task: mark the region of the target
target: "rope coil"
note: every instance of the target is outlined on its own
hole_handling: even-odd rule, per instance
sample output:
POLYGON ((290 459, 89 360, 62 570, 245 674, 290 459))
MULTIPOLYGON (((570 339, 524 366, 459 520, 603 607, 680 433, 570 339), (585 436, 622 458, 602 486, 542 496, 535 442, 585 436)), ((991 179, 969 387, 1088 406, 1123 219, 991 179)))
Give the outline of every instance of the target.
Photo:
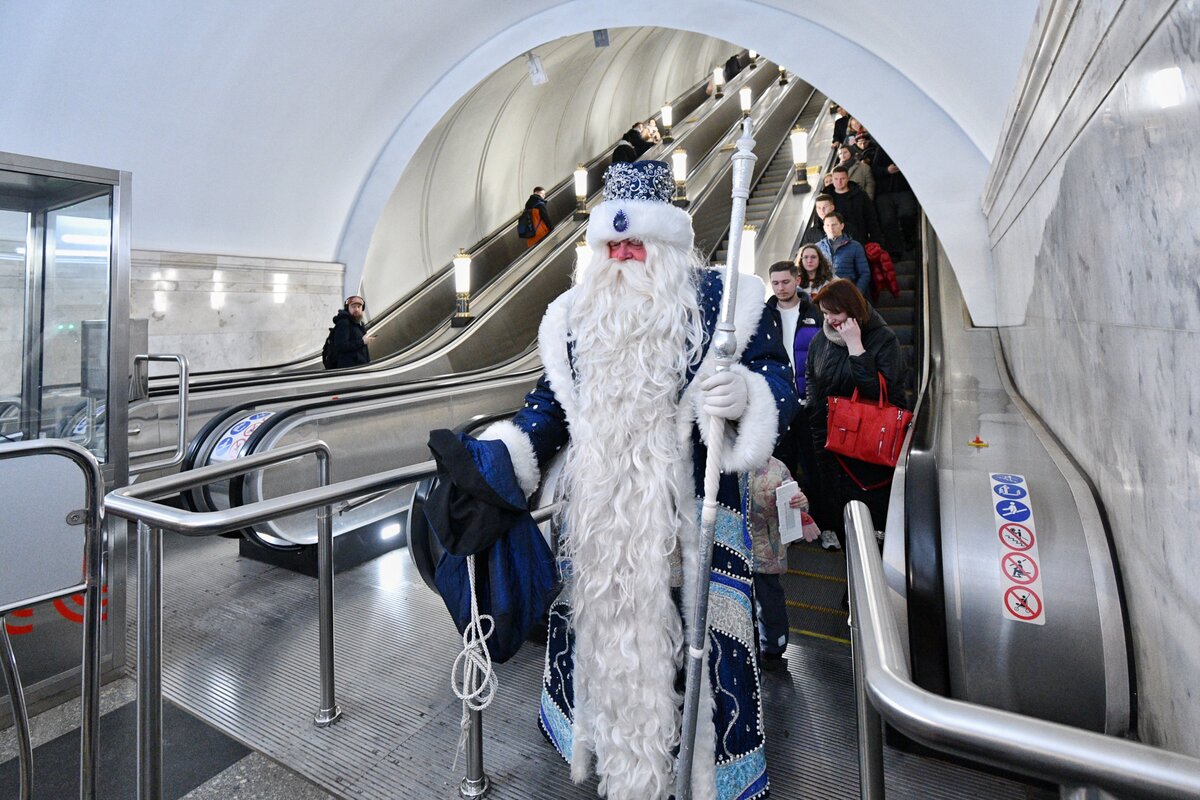
POLYGON ((495 628, 494 618, 490 615, 480 615, 477 601, 475 575, 475 555, 470 555, 467 564, 471 596, 471 621, 464 629, 462 634, 463 648, 456 658, 452 667, 451 686, 455 694, 462 702, 461 732, 453 768, 457 767, 458 755, 464 752, 470 726, 470 711, 481 712, 488 707, 494 698, 498 685, 498 679, 494 672, 486 641, 493 633, 495 628))

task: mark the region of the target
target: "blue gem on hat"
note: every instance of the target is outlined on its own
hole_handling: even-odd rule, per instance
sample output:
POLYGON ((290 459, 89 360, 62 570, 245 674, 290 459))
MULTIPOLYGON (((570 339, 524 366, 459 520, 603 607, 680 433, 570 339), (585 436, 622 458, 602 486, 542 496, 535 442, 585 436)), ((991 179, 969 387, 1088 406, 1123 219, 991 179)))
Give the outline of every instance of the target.
POLYGON ((674 192, 674 183, 669 165, 661 161, 648 160, 629 163, 618 162, 611 165, 604 174, 604 200, 644 200, 670 203, 674 192))
POLYGON ((618 211, 613 220, 613 228, 618 232, 625 232, 629 226, 629 220, 624 211, 618 211))

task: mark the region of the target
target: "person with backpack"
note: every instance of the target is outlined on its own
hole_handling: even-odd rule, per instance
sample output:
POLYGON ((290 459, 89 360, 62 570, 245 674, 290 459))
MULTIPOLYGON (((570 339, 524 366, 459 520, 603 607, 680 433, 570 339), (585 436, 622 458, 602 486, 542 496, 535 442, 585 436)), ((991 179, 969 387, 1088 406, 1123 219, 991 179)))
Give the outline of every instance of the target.
POLYGON ((322 364, 327 369, 337 369, 368 364, 370 360, 368 345, 376 337, 366 335, 366 326, 364 321, 365 301, 361 296, 353 295, 347 298, 342 308, 335 316, 322 352, 322 364))
POLYGON ((535 186, 518 221, 517 230, 518 236, 527 241, 527 248, 531 248, 547 236, 553 228, 553 223, 549 215, 545 199, 547 190, 541 186, 535 186))

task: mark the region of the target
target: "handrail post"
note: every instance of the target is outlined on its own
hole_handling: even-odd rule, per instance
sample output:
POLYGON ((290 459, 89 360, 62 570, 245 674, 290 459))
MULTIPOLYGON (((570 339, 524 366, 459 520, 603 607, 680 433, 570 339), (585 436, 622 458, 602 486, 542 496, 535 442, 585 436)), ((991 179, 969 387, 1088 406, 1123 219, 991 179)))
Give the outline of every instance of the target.
POLYGON ((85 526, 85 564, 84 626, 81 701, 80 782, 80 800, 96 800, 98 781, 101 655, 101 631, 103 616, 104 547, 103 480, 94 460, 84 460, 88 495, 85 526))
POLYGON ((490 788, 490 781, 484 770, 483 755, 483 716, 481 710, 471 709, 469 713, 469 725, 466 746, 466 769, 467 773, 460 785, 460 795, 465 798, 471 798, 480 797, 487 793, 490 788))
POLYGON ((853 665, 857 720, 860 800, 886 800, 883 763, 883 752, 880 715, 868 697, 862 659, 862 637, 857 615, 852 607, 850 619, 852 661, 853 665))
POLYGON ((0 613, 0 669, 3 673, 12 711, 18 747, 19 763, 19 800, 29 800, 32 796, 33 774, 32 749, 29 724, 23 687, 21 683, 18 668, 6 625, 6 616, 0 613))
POLYGON ((139 521, 137 526, 138 540, 138 606, 137 695, 138 727, 137 750, 138 782, 137 800, 162 800, 162 734, 161 615, 162 531, 139 521))
MULTIPOLYGON (((319 727, 326 727, 337 722, 342 713, 336 702, 334 674, 334 576, 333 550, 332 507, 328 504, 318 508, 318 550, 319 649, 320 671, 321 703, 313 722, 319 727)), ((319 448, 316 452, 320 486, 325 487, 331 483, 331 470, 329 452, 319 448)))
MULTIPOLYGON (((180 354, 139 354, 134 357, 135 370, 140 363, 159 362, 173 362, 177 364, 178 370, 177 418, 178 426, 175 448, 170 458, 155 461, 138 466, 138 474, 161 469, 172 468, 182 463, 186 455, 187 443, 187 421, 189 401, 189 368, 187 358, 180 354)), ((135 457, 137 453, 130 453, 130 458, 135 457)))

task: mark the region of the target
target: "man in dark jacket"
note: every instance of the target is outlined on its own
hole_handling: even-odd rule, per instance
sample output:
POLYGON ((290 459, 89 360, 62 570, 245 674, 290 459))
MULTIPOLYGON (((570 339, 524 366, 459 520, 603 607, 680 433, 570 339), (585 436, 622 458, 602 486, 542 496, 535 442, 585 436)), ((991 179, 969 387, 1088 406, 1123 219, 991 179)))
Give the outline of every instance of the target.
POLYGON ((533 225, 533 236, 526 238, 527 247, 532 247, 547 236, 553 228, 553 223, 549 215, 546 200, 546 189, 541 186, 535 186, 523 209, 529 211, 537 210, 537 214, 531 214, 531 221, 533 225))
POLYGON ((883 239, 880 243, 890 252, 898 256, 906 251, 915 251, 919 242, 919 210, 916 198, 903 174, 895 163, 882 148, 877 148, 877 153, 872 162, 872 170, 876 180, 876 205, 883 239))
MULTIPOLYGON (((768 299, 766 304, 776 315, 782 331, 783 344, 793 368, 797 395, 804 403, 807 354, 811 340, 821 332, 822 317, 805 292, 798 290, 796 265, 789 261, 779 261, 770 267, 769 275, 773 296, 768 299)), ((816 477, 816 461, 811 446, 808 419, 802 408, 789 427, 780 437, 773 455, 784 463, 813 502, 820 502, 813 495, 821 489, 816 477)))
POLYGON ((365 301, 361 296, 351 296, 346 299, 344 306, 333 319, 334 326, 332 343, 334 352, 335 369, 368 364, 370 360, 368 345, 375 337, 365 335, 366 326, 363 320, 365 301))
POLYGON ((832 148, 835 148, 844 143, 847 136, 849 117, 849 113, 847 109, 833 104, 831 107, 831 113, 837 114, 834 122, 832 148))
MULTIPOLYGON (((845 219, 846 235, 863 245, 872 242, 879 242, 882 246, 880 229, 873 202, 863 189, 849 180, 849 169, 843 165, 837 165, 831 172, 833 183, 827 193, 833 200, 836 209, 845 219)), ((880 192, 877 184, 876 193, 880 192)))
POLYGON ((634 124, 622 137, 614 151, 612 158, 612 163, 632 163, 640 159, 642 155, 654 144, 646 139, 642 133, 645 123, 639 121, 634 124))
POLYGON ((836 210, 833 198, 823 193, 816 197, 814 204, 814 215, 812 220, 801 238, 801 245, 810 244, 816 244, 825 238, 824 219, 830 213, 836 210))

